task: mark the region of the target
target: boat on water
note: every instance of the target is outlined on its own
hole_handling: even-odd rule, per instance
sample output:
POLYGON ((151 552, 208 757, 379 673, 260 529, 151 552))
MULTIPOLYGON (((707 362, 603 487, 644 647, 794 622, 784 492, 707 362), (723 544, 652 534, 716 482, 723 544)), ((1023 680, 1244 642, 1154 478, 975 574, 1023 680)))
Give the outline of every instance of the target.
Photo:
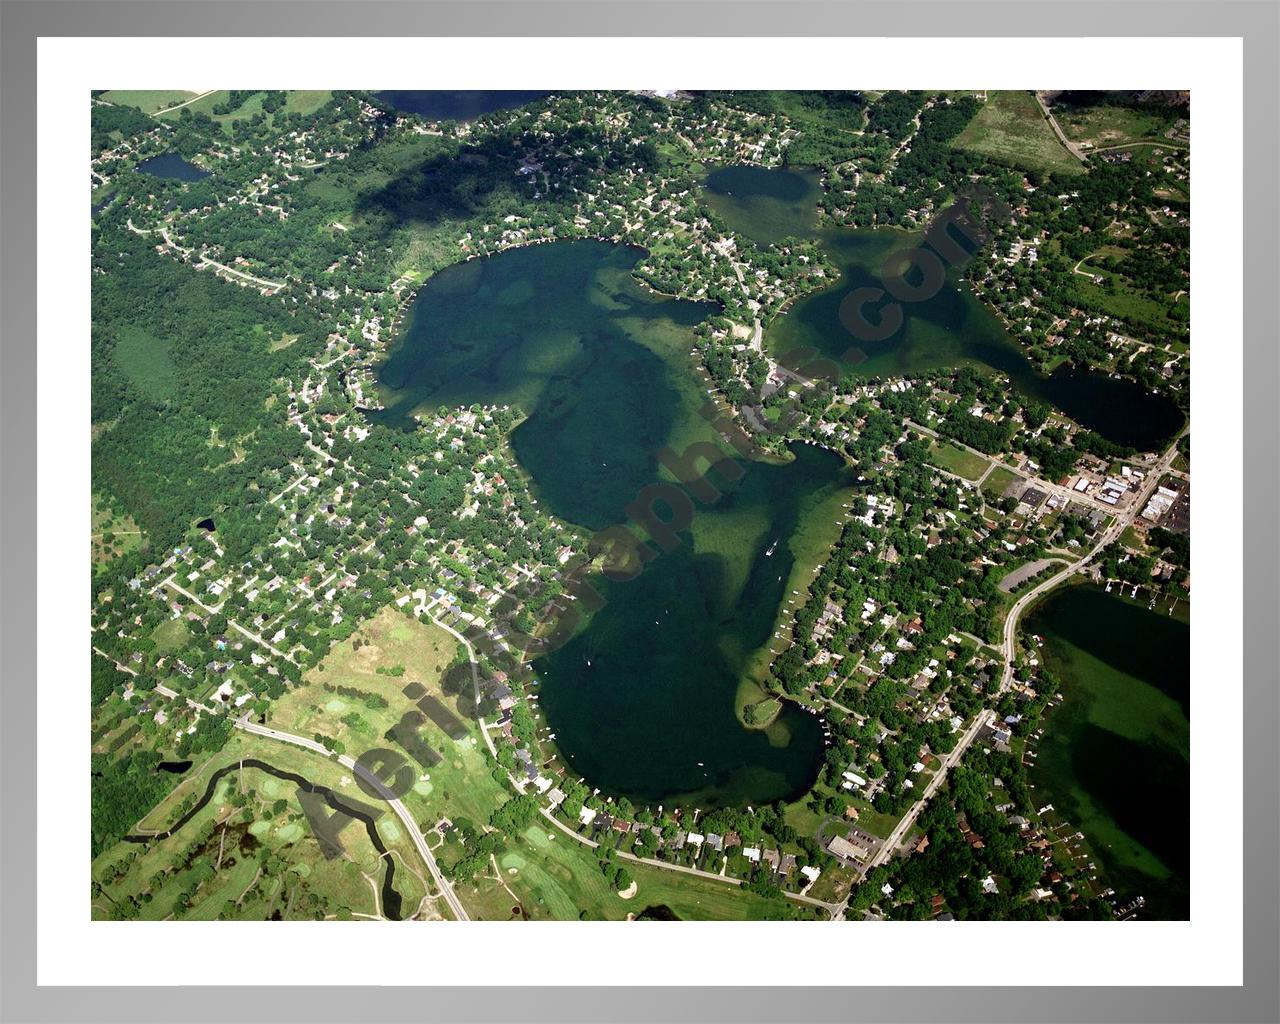
POLYGON ((776 548, 778 543, 778 539, 775 539, 766 550, 766 557, 772 556, 776 548))

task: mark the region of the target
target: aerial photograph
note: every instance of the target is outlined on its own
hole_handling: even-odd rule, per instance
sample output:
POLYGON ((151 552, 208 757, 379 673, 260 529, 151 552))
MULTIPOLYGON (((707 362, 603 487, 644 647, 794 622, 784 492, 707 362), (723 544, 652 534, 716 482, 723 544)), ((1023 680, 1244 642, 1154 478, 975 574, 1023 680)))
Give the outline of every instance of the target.
POLYGON ((94 920, 307 921, 1184 921, 1190 918, 1190 91, 890 91, 449 91, 93 90, 90 105, 92 443, 89 707, 69 688, 69 722, 88 712, 91 773, 90 913, 94 920))

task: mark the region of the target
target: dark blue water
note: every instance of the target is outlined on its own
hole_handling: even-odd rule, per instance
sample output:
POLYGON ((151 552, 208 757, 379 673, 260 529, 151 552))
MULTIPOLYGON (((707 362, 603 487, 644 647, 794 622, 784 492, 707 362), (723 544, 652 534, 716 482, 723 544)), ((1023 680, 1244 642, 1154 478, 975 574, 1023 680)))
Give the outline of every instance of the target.
POLYGON ((208 172, 189 162, 176 153, 169 152, 146 160, 138 164, 136 170, 160 178, 187 181, 196 181, 208 176, 208 172))

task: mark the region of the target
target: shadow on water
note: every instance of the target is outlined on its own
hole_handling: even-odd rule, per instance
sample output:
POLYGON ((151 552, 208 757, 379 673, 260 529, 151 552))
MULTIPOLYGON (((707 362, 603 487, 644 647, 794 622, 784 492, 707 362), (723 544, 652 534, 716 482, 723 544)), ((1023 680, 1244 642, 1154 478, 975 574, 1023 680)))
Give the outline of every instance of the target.
POLYGON ((458 91, 436 90, 387 90, 375 94, 382 100, 404 113, 416 114, 433 121, 466 121, 494 111, 517 108, 552 95, 552 91, 514 90, 470 90, 458 91))
POLYGON ((173 774, 182 774, 189 770, 192 764, 192 760, 170 761, 161 762, 155 766, 157 770, 173 774))
MULTIPOLYGON (((490 210, 493 197, 520 192, 519 184, 523 179, 518 175, 528 151, 525 138, 491 135, 474 142, 434 138, 431 153, 404 168, 382 186, 364 192, 356 199, 356 212, 381 224, 388 233, 405 224, 432 224, 478 216, 490 210)), ((570 196, 592 184, 594 169, 585 165, 562 167, 558 173, 559 212, 570 219, 577 210, 570 196)), ((636 153, 629 161, 644 167, 645 153, 636 153)), ((555 208, 555 196, 544 199, 555 208)))
POLYGON ((144 844, 171 836, 183 827, 211 801, 222 778, 245 767, 259 770, 294 784, 303 791, 318 795, 333 809, 358 820, 363 824, 370 841, 386 866, 381 889, 382 910, 388 919, 402 920, 402 897, 394 887, 395 863, 377 831, 375 817, 359 806, 352 806, 327 787, 312 783, 298 774, 277 768, 258 759, 247 758, 218 770, 212 775, 203 794, 194 806, 167 830, 156 834, 133 834, 123 837, 129 842, 144 844))
POLYGON ((647 907, 636 916, 636 920, 644 920, 675 921, 682 920, 671 908, 664 904, 658 904, 647 907))

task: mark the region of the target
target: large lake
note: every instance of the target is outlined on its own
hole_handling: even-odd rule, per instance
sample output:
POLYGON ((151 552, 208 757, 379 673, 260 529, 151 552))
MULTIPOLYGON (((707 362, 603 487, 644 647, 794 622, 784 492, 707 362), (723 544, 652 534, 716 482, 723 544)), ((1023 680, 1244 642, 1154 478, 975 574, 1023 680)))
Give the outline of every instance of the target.
POLYGON ((1122 900, 1142 894, 1147 900, 1141 918, 1186 919, 1189 914, 1190 775, 1189 770, 1189 627, 1186 617, 1166 614, 1167 598, 1156 609, 1088 584, 1055 592, 1035 608, 1024 624, 1024 633, 1042 636, 1045 666, 1059 677, 1064 702, 1047 713, 1031 779, 1038 804, 1052 803, 1057 812, 1083 832, 1122 900))
POLYGON ((497 110, 512 109, 551 95, 551 91, 478 90, 460 91, 434 90, 430 91, 388 90, 376 94, 401 112, 417 114, 431 121, 448 120, 463 121, 472 119, 497 110))
MULTIPOLYGON (((644 801, 742 805, 794 797, 809 788, 824 748, 820 719, 790 704, 766 730, 746 730, 739 721, 740 705, 757 697, 770 639, 792 591, 800 589, 834 542, 854 482, 844 461, 824 449, 797 445, 789 462, 740 460, 747 472, 716 503, 700 506, 675 551, 662 553, 632 582, 597 581, 606 603, 568 643, 533 663, 547 723, 565 760, 596 787, 644 801)), ((551 513, 586 532, 627 522, 626 506, 645 486, 667 478, 655 455, 665 444, 683 452, 692 442, 720 440, 698 411, 708 398, 692 349, 692 327, 712 312, 712 307, 656 296, 631 276, 640 251, 595 241, 541 244, 450 267, 428 280, 416 301, 407 329, 379 371, 387 422, 408 425, 414 412, 479 403, 511 404, 528 414, 510 440, 535 494, 551 513)), ((993 316, 968 292, 950 280, 938 295, 911 308, 900 335, 860 352, 857 373, 884 374, 971 363, 995 368, 1112 440, 1145 448, 1172 433, 1183 421, 1177 408, 1126 383, 1097 375, 1039 376, 993 316)), ((771 327, 766 342, 776 351, 804 343, 839 356, 852 342, 837 318, 844 290, 873 278, 885 254, 908 237, 903 232, 831 232, 822 239, 845 273, 841 284, 802 301, 771 327)), ((727 167, 715 173, 717 213, 736 230, 772 239, 814 231, 815 176, 727 167)))
MULTIPOLYGON (((841 315, 841 304, 855 288, 883 289, 882 266, 893 251, 927 244, 922 233, 892 228, 817 230, 818 179, 811 172, 731 166, 711 173, 706 180, 707 201, 732 229, 767 244, 789 235, 818 238, 842 274, 832 286, 801 300, 768 328, 764 344, 775 356, 809 346, 842 363, 845 370, 860 376, 894 376, 968 365, 1006 373, 1015 389, 1059 409, 1085 427, 1118 444, 1148 451, 1164 445, 1181 429, 1185 418, 1175 403, 1134 383, 1101 373, 1061 370, 1050 375, 1039 374, 998 318, 961 282, 954 267, 938 291, 922 301, 898 303, 903 315, 901 326, 880 341, 853 336, 841 315)), ((868 322, 878 324, 886 302, 895 302, 888 295, 862 309, 868 322)))
MULTIPOLYGON (((739 460, 746 472, 716 502, 699 506, 675 550, 662 554, 631 582, 597 581, 607 603, 566 645, 534 662, 542 710, 566 761, 595 787, 645 801, 688 801, 703 806, 768 802, 798 795, 812 784, 824 750, 820 719, 790 704, 765 731, 743 728, 736 712, 766 660, 763 653, 788 592, 826 556, 854 481, 843 460, 820 448, 798 444, 792 462, 739 460)), ((631 275, 640 251, 593 241, 541 244, 450 267, 430 279, 419 294, 406 332, 380 371, 387 420, 394 422, 417 410, 482 402, 510 403, 529 415, 512 433, 511 444, 540 501, 556 516, 590 530, 627 522, 625 507, 643 487, 664 478, 655 454, 666 444, 681 452, 693 441, 718 439, 698 410, 707 399, 692 351, 693 328, 713 307, 659 297, 643 289, 631 275)))

